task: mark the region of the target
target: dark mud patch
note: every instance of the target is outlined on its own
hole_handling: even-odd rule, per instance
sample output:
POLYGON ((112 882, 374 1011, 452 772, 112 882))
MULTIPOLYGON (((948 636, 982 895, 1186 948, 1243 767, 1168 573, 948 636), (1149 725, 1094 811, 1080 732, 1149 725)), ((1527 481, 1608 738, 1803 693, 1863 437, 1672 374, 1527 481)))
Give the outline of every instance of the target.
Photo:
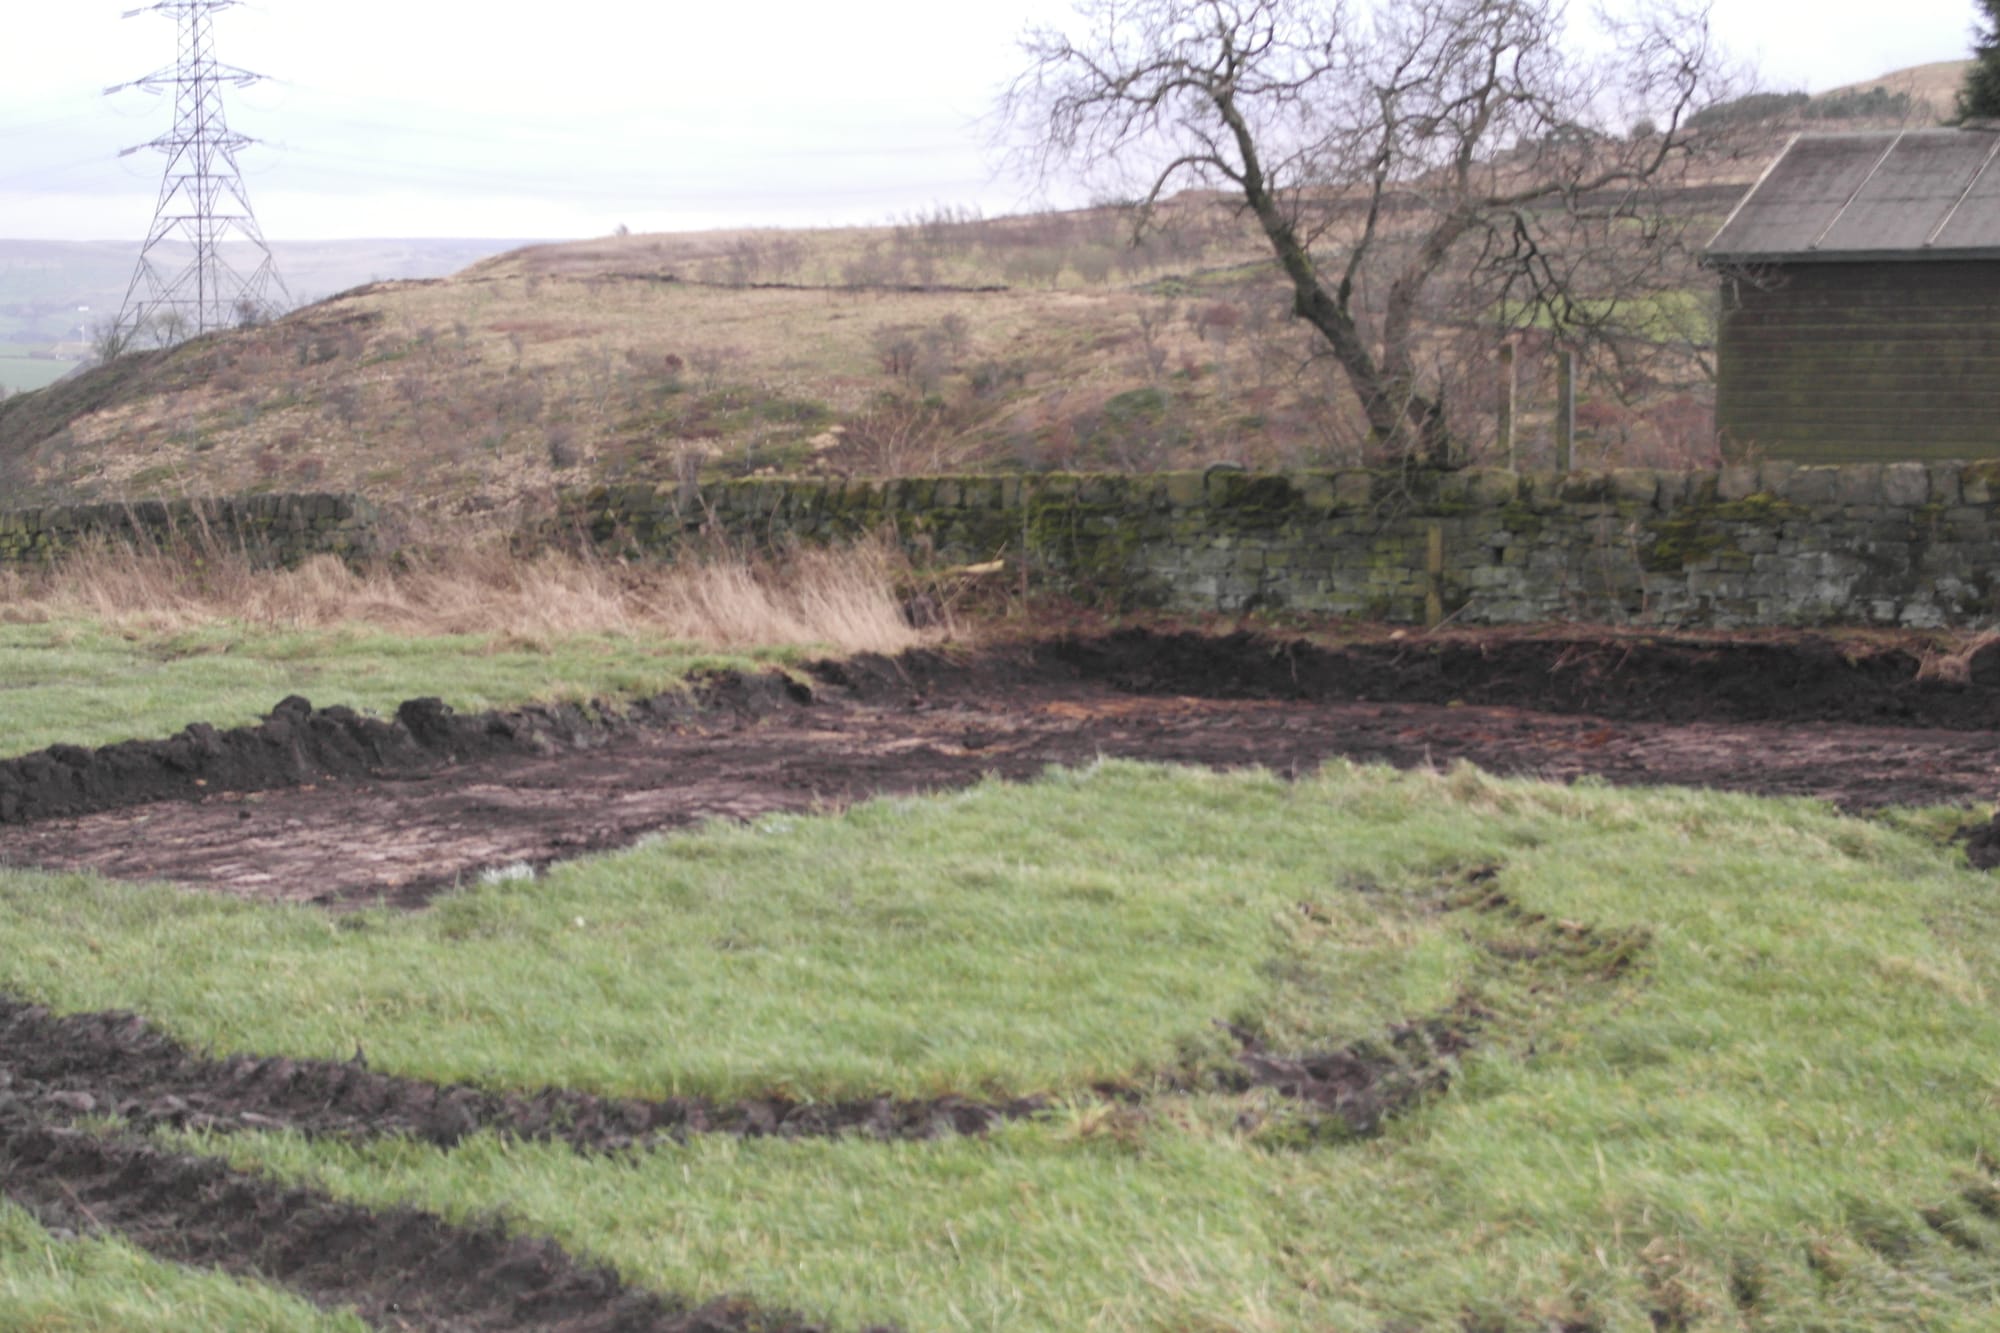
POLYGON ((199 728, 166 742, 29 756, 0 767, 16 781, 15 823, 0 822, 0 864, 159 880, 261 900, 414 907, 497 866, 538 867, 705 821, 836 810, 865 798, 951 790, 988 777, 1017 780, 1104 757, 1305 774, 1336 757, 1408 768, 1468 762, 1491 772, 1566 781, 1587 775, 1622 784, 1666 784, 1825 799, 1847 810, 1942 804, 1990 807, 2000 793, 1999 686, 1972 669, 1964 686, 1915 679, 1916 658, 1886 653, 1852 662, 1834 646, 1522 638, 1454 643, 1448 650, 1388 643, 1334 649, 1242 635, 1217 638, 1137 631, 956 654, 929 652, 816 665, 812 691, 775 676, 710 680, 698 691, 622 711, 542 710, 459 718, 420 701, 391 723, 289 701, 263 726, 234 733, 229 752, 265 756, 240 772, 185 759, 199 728))
POLYGON ((1361 1042, 1338 1050, 1305 1056, 1286 1056, 1267 1051, 1250 1033, 1235 1033, 1244 1046, 1237 1059, 1240 1070, 1223 1080, 1232 1089, 1268 1088, 1312 1109, 1312 1139, 1324 1138, 1330 1125, 1340 1137, 1369 1137, 1379 1132, 1388 1120, 1447 1090, 1457 1070, 1459 1058, 1474 1047, 1481 1027, 1490 1016, 1474 1004, 1465 1002, 1444 1016, 1391 1026, 1380 1039, 1361 1042))
POLYGON ((1403 640, 1331 646, 1242 632, 1221 636, 1136 629, 1049 642, 1034 651, 1091 679, 1134 693, 1199 697, 1406 703, 1521 708, 1618 720, 1783 723, 1833 722, 1956 730, 2000 728, 2000 647, 1988 647, 1968 659, 1958 681, 1927 671, 1925 654, 1903 645, 1872 646, 1806 635, 1767 640, 1662 638, 1605 635, 1411 637, 1403 640))
POLYGON ((327 1309, 348 1308, 382 1329, 574 1333, 655 1330, 665 1333, 805 1333, 822 1325, 729 1298, 697 1306, 628 1287, 608 1268, 581 1263, 550 1240, 510 1235, 498 1222, 461 1226, 413 1208, 374 1210, 230 1168, 223 1162, 49 1125, 0 1097, 0 1176, 6 1197, 58 1232, 117 1234, 164 1260, 274 1282, 327 1309))
POLYGON ((1972 829, 1966 838, 1965 842, 1968 858, 1974 867, 1983 870, 1992 870, 2000 867, 2000 815, 1996 815, 1987 822, 1972 829))
POLYGON ((113 1012, 56 1017, 43 1008, 0 997, 0 1099, 27 1100, 51 1116, 111 1115, 142 1128, 294 1130, 310 1135, 359 1139, 400 1135, 447 1148, 481 1130, 529 1141, 564 1143, 586 1152, 615 1152, 706 1134, 801 1138, 854 1134, 885 1140, 980 1134, 997 1122, 1035 1114, 1046 1104, 1036 1097, 989 1103, 951 1097, 921 1100, 883 1098, 809 1103, 774 1097, 723 1103, 699 1098, 621 1099, 550 1087, 534 1094, 506 1094, 464 1084, 444 1085, 370 1071, 363 1059, 341 1062, 241 1055, 219 1060, 198 1055, 132 1013, 113 1012))

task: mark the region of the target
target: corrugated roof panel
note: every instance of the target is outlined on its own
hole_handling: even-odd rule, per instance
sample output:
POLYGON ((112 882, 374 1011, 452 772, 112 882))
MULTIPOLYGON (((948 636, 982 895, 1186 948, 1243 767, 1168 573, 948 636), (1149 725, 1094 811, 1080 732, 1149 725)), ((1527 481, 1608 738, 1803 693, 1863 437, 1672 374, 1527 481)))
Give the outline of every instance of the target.
POLYGON ((1992 144, 1986 135, 1921 133, 1903 136, 1813 248, 1822 252, 1920 251, 1978 174, 1992 144))
POLYGON ((1981 174, 1933 242, 1933 249, 2000 249, 2000 158, 1992 151, 2000 145, 2000 134, 1983 134, 1975 137, 1988 141, 1988 154, 1981 174))
POLYGON ((1712 253, 1731 255, 1762 255, 1804 252, 1865 181, 1888 142, 1880 136, 1832 135, 1800 137, 1793 143, 1708 246, 1712 253))
POLYGON ((1995 159, 1993 133, 1943 129, 1898 133, 1865 132, 1800 136, 1785 151, 1710 243, 1708 253, 1720 259, 1766 260, 1895 257, 1925 258, 2000 251, 2000 160, 1995 159))

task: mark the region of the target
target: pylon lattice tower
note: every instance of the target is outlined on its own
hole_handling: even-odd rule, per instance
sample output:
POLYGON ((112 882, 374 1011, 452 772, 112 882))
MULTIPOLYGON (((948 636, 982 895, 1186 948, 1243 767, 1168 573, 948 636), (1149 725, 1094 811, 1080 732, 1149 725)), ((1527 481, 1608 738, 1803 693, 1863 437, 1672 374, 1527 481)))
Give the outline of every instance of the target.
POLYGON ((216 60, 213 45, 213 14, 238 4, 240 0, 165 0, 124 14, 124 18, 156 11, 176 18, 179 37, 177 63, 138 80, 107 89, 107 94, 134 87, 174 95, 175 119, 170 133, 122 152, 123 157, 151 147, 167 157, 154 217, 117 320, 118 332, 132 338, 148 332, 162 344, 267 318, 292 302, 254 216, 236 159, 236 151, 256 141, 229 128, 221 95, 225 87, 247 87, 263 77, 216 60), (243 272, 223 257, 222 243, 233 238, 249 245, 243 272), (185 261, 171 246, 180 241, 193 252, 185 261))

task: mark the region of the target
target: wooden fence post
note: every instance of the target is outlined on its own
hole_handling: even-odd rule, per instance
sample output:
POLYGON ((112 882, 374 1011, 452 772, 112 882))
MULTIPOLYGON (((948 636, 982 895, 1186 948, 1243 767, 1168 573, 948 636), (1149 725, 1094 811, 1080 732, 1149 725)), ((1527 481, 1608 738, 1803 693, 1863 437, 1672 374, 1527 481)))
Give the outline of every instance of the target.
POLYGON ((1425 620, 1427 628, 1435 628, 1442 623, 1444 616, 1442 597, 1442 576, 1444 569, 1444 537, 1442 525, 1435 522, 1429 525, 1427 534, 1425 620))
POLYGON ((1565 347, 1558 352, 1557 369, 1557 400, 1555 426, 1556 472, 1566 474, 1572 471, 1574 460, 1575 422, 1575 352, 1565 347))
POLYGON ((1499 349, 1500 370, 1502 379, 1498 407, 1498 443, 1507 468, 1515 471, 1517 465, 1515 440, 1517 379, 1515 342, 1510 338, 1502 343, 1499 349))

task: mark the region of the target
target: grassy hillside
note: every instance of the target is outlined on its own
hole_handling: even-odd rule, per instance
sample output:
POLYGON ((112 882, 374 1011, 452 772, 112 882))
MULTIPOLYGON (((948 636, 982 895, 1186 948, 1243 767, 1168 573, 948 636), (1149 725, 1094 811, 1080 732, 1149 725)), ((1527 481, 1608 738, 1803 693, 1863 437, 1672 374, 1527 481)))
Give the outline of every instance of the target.
MULTIPOLYGON (((1215 200, 1184 200, 1168 230, 1136 250, 1114 210, 993 220, 933 218, 898 227, 817 232, 643 236, 534 248, 485 261, 446 281, 374 284, 271 324, 137 357, 0 407, 0 482, 24 500, 313 487, 356 489, 460 513, 490 511, 568 485, 607 480, 808 470, 890 474, 948 469, 1151 468, 1223 461, 1285 467, 1358 458, 1364 434, 1341 381, 1288 311, 1288 296, 1244 222, 1215 200)), ((1632 457, 1672 462, 1686 451, 1685 402, 1611 413, 1632 457)), ((1528 412, 1548 402, 1545 357, 1523 360, 1528 412)), ((1473 401, 1467 411, 1490 422, 1490 406, 1473 401)))
MULTIPOLYGON (((0 392, 21 392, 41 387, 76 368, 76 361, 55 359, 59 343, 72 356, 93 326, 109 322, 118 312, 130 282, 138 248, 137 240, 73 242, 0 238, 0 392)), ((295 302, 309 303, 373 280, 441 276, 522 242, 468 239, 277 241, 271 246, 280 272, 295 302)), ((185 263, 186 248, 169 245, 163 251, 165 264, 185 263)), ((244 247, 227 246, 225 257, 244 247)))
MULTIPOLYGON (((0 485, 21 502, 304 487, 353 489, 455 515, 506 512, 562 487, 608 481, 799 472, 892 474, 946 470, 1145 469, 1229 461, 1277 468, 1358 461, 1367 439, 1346 385, 1299 322, 1261 239, 1225 199, 1189 195, 1174 202, 1163 226, 1134 248, 1127 215, 1113 208, 991 219, 941 210, 894 225, 809 232, 752 231, 621 237, 521 249, 483 260, 448 280, 372 283, 272 324, 138 357, 0 406, 0 485)), ((1589 390, 1579 408, 1582 462, 1679 467, 1713 457, 1708 398, 1696 363, 1671 357, 1589 390)), ((1784 95, 1725 109, 1744 128, 1739 152, 1693 181, 1680 203, 1697 244, 1798 125, 1831 123, 1784 95)), ((1499 386, 1492 329, 1438 327, 1428 357, 1470 368, 1453 394, 1458 429, 1475 453, 1492 447, 1499 386)), ((1521 354, 1522 462, 1549 461, 1554 359, 1531 332, 1521 354)), ((1711 293, 1697 277, 1659 321, 1705 328, 1711 293)))

